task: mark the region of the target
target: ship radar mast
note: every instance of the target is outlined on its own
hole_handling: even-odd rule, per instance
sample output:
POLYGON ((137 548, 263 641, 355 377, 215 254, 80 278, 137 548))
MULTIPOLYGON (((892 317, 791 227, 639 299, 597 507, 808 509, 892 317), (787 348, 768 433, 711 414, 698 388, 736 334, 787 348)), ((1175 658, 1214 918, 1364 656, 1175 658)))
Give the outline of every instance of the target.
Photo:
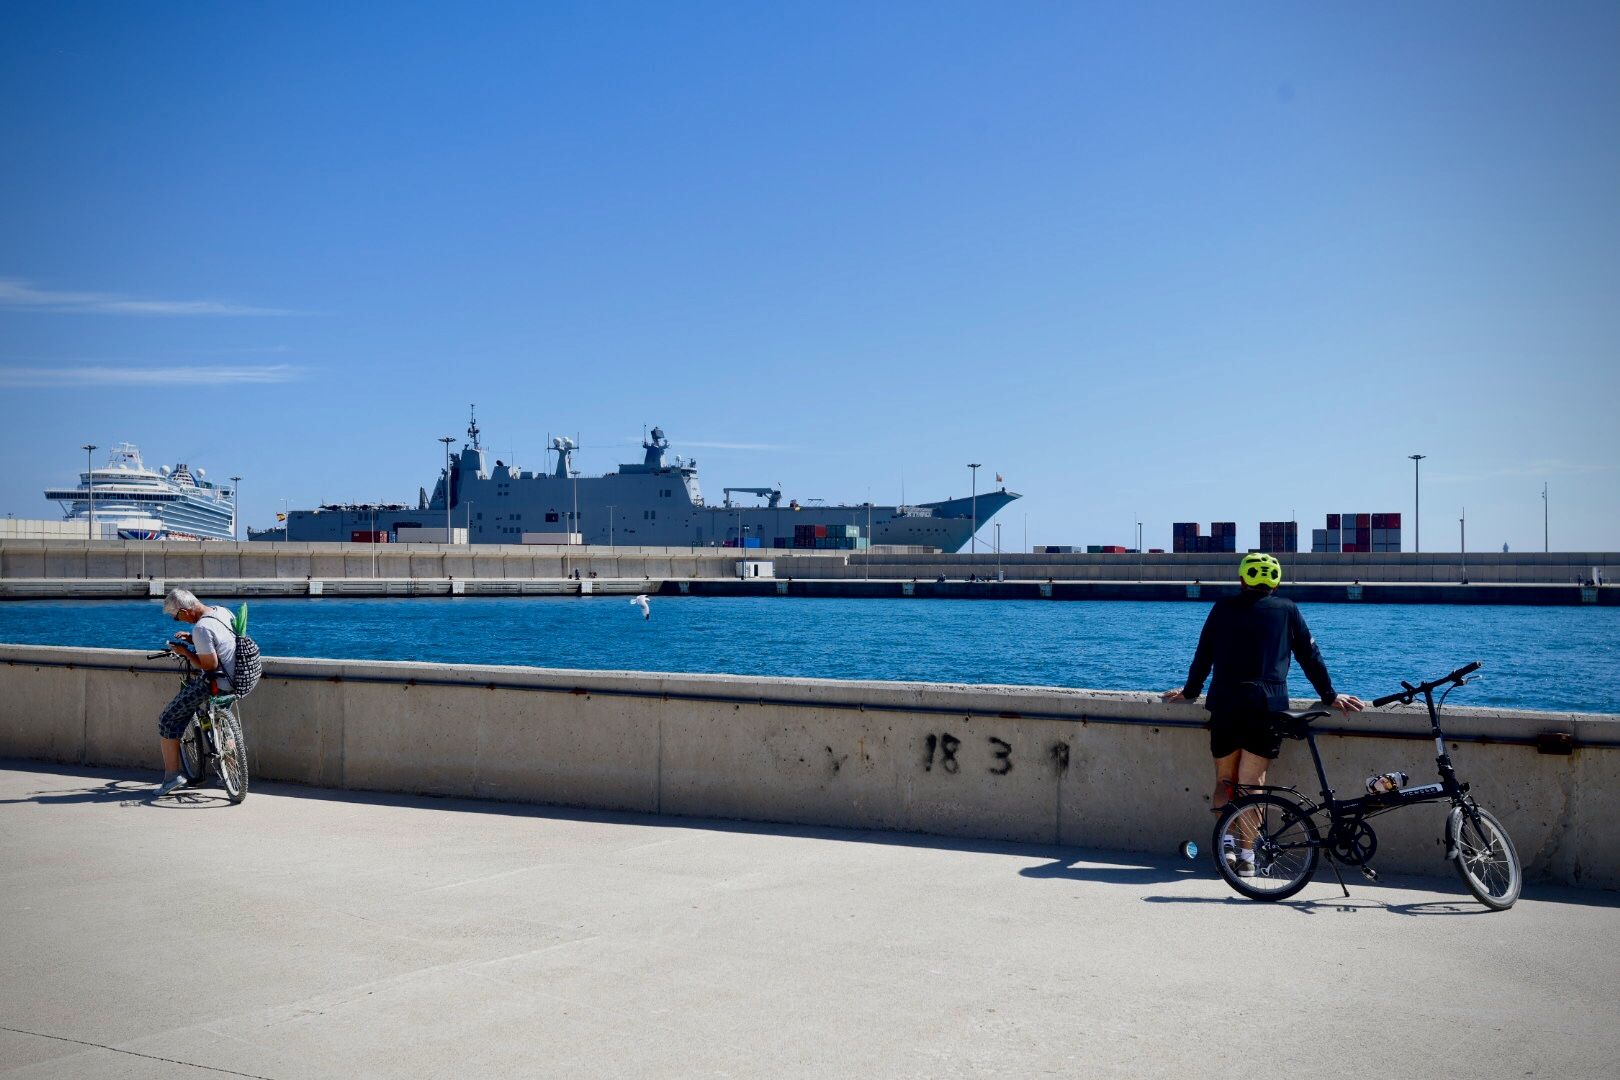
POLYGON ((558 455, 557 465, 553 477, 560 479, 567 479, 577 475, 573 469, 572 460, 572 451, 579 447, 575 440, 562 436, 552 437, 550 449, 558 455))
POLYGON ((650 439, 644 438, 643 447, 645 452, 644 465, 651 468, 660 469, 665 466, 664 455, 670 445, 661 427, 654 426, 652 430, 650 439))
POLYGON ((467 432, 471 447, 475 450, 481 450, 481 444, 479 440, 480 430, 476 423, 476 404, 469 405, 470 413, 470 418, 467 432))

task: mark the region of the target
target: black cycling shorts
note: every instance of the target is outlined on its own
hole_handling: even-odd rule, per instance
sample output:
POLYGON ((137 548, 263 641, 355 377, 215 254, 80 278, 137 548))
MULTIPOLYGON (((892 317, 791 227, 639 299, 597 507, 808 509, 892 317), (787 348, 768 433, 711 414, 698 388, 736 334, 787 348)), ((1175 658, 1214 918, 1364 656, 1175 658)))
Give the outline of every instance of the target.
POLYGON ((1280 753, 1282 736, 1268 714, 1248 712, 1213 713, 1207 725, 1210 735, 1210 749, 1213 758, 1223 758, 1240 749, 1270 759, 1276 759, 1280 753))

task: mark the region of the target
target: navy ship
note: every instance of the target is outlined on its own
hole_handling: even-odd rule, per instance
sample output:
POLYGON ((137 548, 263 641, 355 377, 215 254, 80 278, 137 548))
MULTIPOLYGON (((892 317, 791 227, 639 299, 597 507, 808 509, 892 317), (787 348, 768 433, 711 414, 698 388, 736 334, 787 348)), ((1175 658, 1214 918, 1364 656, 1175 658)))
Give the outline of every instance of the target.
POLYGON ((910 505, 831 505, 813 501, 784 500, 776 487, 727 487, 720 502, 710 504, 701 492, 696 461, 672 455, 663 429, 654 427, 642 443, 644 459, 600 476, 582 476, 573 466, 574 440, 554 437, 547 451, 556 464, 536 473, 494 459, 482 448, 475 413, 460 453, 450 453, 431 494, 422 488, 415 504, 334 504, 290 512, 273 529, 247 530, 250 541, 335 541, 428 539, 412 530, 437 530, 431 537, 443 543, 448 516, 454 539, 477 544, 578 543, 619 546, 862 549, 870 545, 914 545, 953 553, 967 547, 975 531, 1020 495, 1001 487, 968 497, 910 505))

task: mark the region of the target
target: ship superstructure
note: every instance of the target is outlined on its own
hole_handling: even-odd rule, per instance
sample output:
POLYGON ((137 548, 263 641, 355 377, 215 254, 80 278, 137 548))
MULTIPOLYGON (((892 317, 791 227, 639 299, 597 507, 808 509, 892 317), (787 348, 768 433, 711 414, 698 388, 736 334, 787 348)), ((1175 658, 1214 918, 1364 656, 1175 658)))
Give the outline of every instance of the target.
POLYGON ((78 487, 46 489, 44 497, 61 505, 65 520, 84 523, 88 529, 93 494, 94 516, 98 538, 115 536, 122 539, 232 539, 235 525, 235 491, 206 480, 206 471, 183 463, 151 469, 146 466, 136 445, 125 442, 113 446, 105 465, 80 474, 78 487))
POLYGON ((834 505, 787 500, 776 487, 726 487, 721 502, 711 503, 702 495, 696 460, 670 454, 670 443, 662 429, 654 426, 642 442, 643 459, 601 476, 585 476, 573 467, 574 439, 552 438, 546 468, 534 472, 492 457, 483 447, 475 418, 461 451, 450 455, 448 470, 442 470, 431 494, 421 490, 414 510, 394 504, 329 505, 310 510, 293 510, 277 528, 248 532, 249 540, 348 541, 359 535, 418 528, 444 530, 447 507, 452 530, 466 529, 470 543, 515 545, 541 538, 579 536, 584 544, 673 547, 791 547, 814 526, 826 526, 829 534, 859 539, 859 544, 916 545, 953 553, 968 545, 975 523, 981 527, 1019 495, 1003 487, 970 497, 902 506, 867 504, 834 505), (743 505, 736 493, 764 498, 763 505, 743 505))

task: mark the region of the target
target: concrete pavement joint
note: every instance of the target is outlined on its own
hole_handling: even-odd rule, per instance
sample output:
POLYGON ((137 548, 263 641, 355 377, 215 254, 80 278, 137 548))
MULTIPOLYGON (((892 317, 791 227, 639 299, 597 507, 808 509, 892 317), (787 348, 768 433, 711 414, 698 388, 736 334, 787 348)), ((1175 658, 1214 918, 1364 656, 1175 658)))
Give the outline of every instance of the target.
POLYGON ((185 1066, 226 1075, 244 1077, 250 1080, 276 1080, 269 1077, 209 1066, 187 1061, 123 1049, 99 1043, 0 1025, 0 1030, 49 1040, 99 1049, 118 1054, 185 1066))

